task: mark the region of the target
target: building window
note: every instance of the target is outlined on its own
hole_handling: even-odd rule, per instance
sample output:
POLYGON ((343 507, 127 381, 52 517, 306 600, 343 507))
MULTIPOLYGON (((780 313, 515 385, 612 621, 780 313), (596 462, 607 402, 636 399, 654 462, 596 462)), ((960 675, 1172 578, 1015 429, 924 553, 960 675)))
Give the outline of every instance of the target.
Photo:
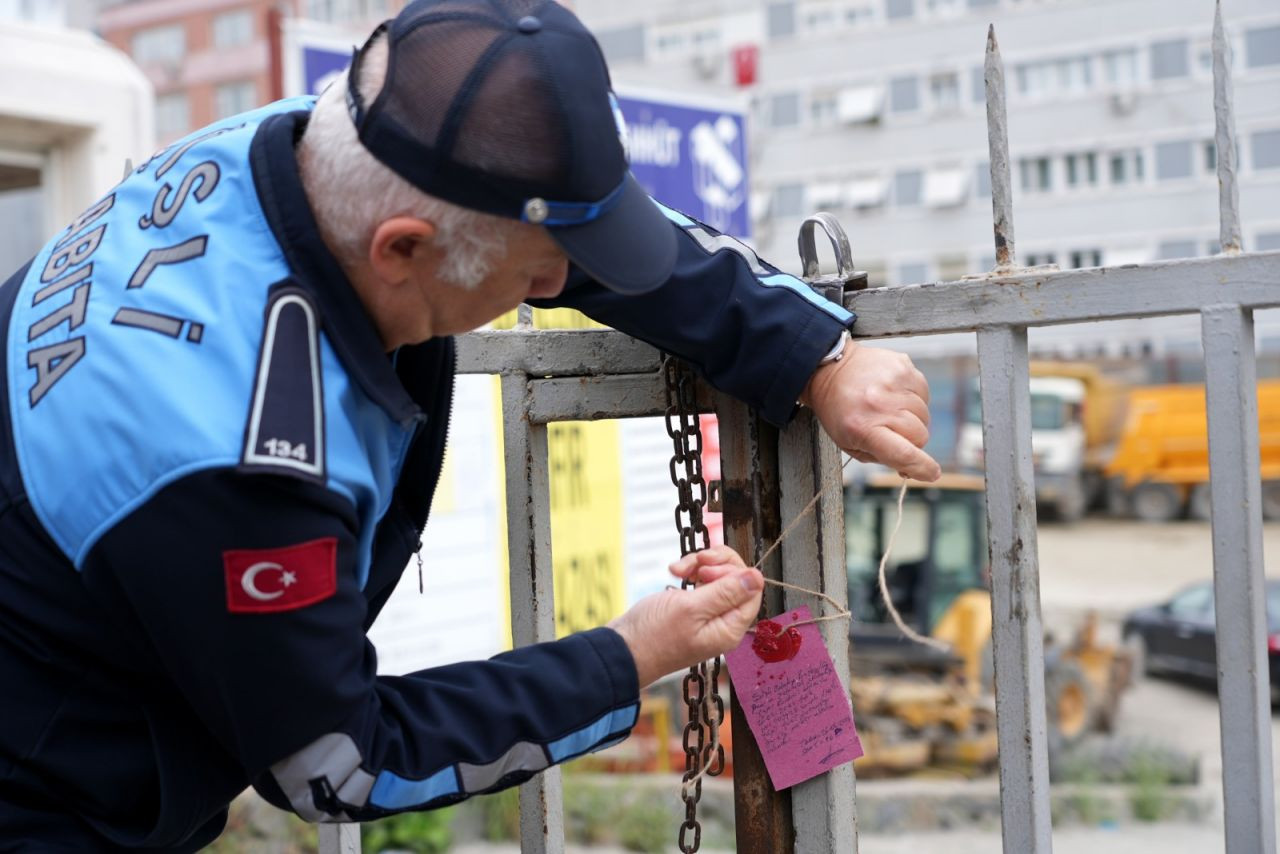
POLYGON ((838 93, 829 91, 811 94, 809 105, 810 119, 815 127, 828 127, 837 123, 837 107, 838 93))
POLYGON ((213 19, 212 30, 213 44, 215 48, 229 48, 251 43, 254 38, 253 10, 245 9, 219 14, 213 19))
POLYGON ((168 25, 140 31, 132 37, 131 51, 133 59, 140 65, 180 62, 186 53, 185 30, 181 25, 168 25))
POLYGON ((963 13, 963 4, 962 0, 924 0, 926 9, 931 16, 942 17, 952 17, 963 13))
POLYGON ((190 114, 188 98, 184 93, 179 92, 157 96, 155 103, 156 137, 163 143, 183 135, 190 129, 190 114))
POLYGON ((1155 176, 1157 180, 1172 180, 1191 177, 1193 173, 1192 143, 1188 141, 1160 143, 1155 146, 1155 176))
POLYGON ((999 5, 1000 0, 968 0, 968 6, 972 9, 977 9, 999 5))
POLYGON ((976 104, 985 104, 985 85, 984 70, 982 66, 976 66, 971 69, 971 100, 976 104))
POLYGON ((834 5, 827 3, 817 4, 806 7, 803 16, 804 26, 807 31, 819 34, 829 33, 839 25, 840 20, 839 11, 834 5))
POLYGON ((1074 250, 1069 253, 1070 269, 1079 269, 1087 267, 1098 267, 1102 266, 1102 251, 1099 249, 1088 249, 1084 250, 1074 250))
POLYGON ((1252 164, 1254 169, 1267 169, 1280 168, 1280 130, 1256 132, 1251 136, 1252 146, 1252 164))
POLYGON ((903 170, 894 174, 894 201, 897 206, 916 206, 921 204, 923 187, 923 173, 919 170, 903 170))
POLYGON ((1053 265, 1057 263, 1055 252, 1048 252, 1028 253, 1025 257, 1023 262, 1025 266, 1031 267, 1040 266, 1053 265))
POLYGON ((775 128, 792 127, 799 124, 800 117, 799 94, 794 92, 773 95, 770 99, 770 125, 775 128))
POLYGON ((776 186, 775 191, 773 209, 775 214, 779 217, 796 217, 803 216, 805 212, 805 187, 801 184, 785 184, 776 186))
POLYGON ((634 25, 614 29, 597 31, 595 35, 603 51, 610 62, 644 62, 646 47, 646 34, 644 25, 634 25))
POLYGON ((915 7, 914 0, 886 0, 886 18, 891 20, 904 19, 913 17, 915 13, 915 7))
POLYGON ((1255 243, 1255 251, 1271 251, 1280 250, 1280 231, 1275 232, 1270 232, 1260 233, 1256 236, 1255 243))
POLYGON ((244 81, 220 85, 215 88, 214 108, 216 118, 222 118, 244 112, 258 106, 256 87, 255 83, 251 81, 244 81))
POLYGON ((1174 240, 1170 241, 1164 241, 1159 244, 1157 251, 1157 260, 1167 260, 1171 259, 1196 257, 1196 242, 1192 240, 1174 240))
POLYGON ((1078 154, 1069 154, 1065 156, 1066 178, 1067 187, 1096 186, 1098 182, 1097 155, 1093 152, 1078 154))
POLYGON ((781 3, 770 3, 767 8, 767 27, 768 35, 772 38, 782 38, 794 35, 796 28, 795 2, 783 2, 781 3))
POLYGON ((1128 48, 1102 53, 1104 79, 1107 85, 1116 88, 1128 88, 1138 83, 1138 52, 1136 48, 1128 48))
POLYGON ((1280 65, 1280 25, 1248 30, 1245 34, 1246 67, 1252 68, 1276 65, 1280 65))
POLYGON ((869 4, 861 4, 847 7, 845 10, 845 22, 848 26, 855 27, 862 27, 872 23, 875 19, 875 10, 873 5, 869 4))
POLYGON ((1045 156, 1038 158, 1024 158, 1019 161, 1020 178, 1021 188, 1028 192, 1046 192, 1052 189, 1052 179, 1051 160, 1045 156))
POLYGON ((975 172, 975 193, 978 198, 989 198, 992 193, 990 166, 989 162, 985 161, 976 165, 975 172))
POLYGON ((920 107, 918 78, 913 76, 890 79, 890 95, 889 100, 891 112, 895 113, 917 111, 920 107))
POLYGON ((940 111, 953 111, 959 109, 960 97, 959 76, 953 72, 932 75, 929 80, 930 92, 933 108, 940 111))
POLYGON ((912 262, 900 264, 897 269, 897 284, 902 285, 925 283, 929 278, 929 267, 927 263, 912 262))
POLYGON ((1188 43, 1186 39, 1173 40, 1153 43, 1151 47, 1151 80, 1159 80, 1185 77, 1189 74, 1188 43))

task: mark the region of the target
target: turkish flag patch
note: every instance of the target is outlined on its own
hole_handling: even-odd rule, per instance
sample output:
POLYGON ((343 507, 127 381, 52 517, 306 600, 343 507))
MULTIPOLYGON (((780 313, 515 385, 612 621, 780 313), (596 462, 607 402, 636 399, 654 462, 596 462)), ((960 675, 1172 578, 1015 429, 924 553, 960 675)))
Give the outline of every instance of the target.
POLYGON ((298 609, 322 600, 334 594, 337 588, 336 560, 337 539, 330 537, 276 549, 232 550, 223 552, 228 611, 235 613, 268 613, 298 609))

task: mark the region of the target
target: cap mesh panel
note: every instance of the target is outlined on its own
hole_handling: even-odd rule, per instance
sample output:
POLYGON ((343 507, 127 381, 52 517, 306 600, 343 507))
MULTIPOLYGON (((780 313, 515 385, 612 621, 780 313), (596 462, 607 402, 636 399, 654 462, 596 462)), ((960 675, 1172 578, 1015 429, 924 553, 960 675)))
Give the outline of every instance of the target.
MULTIPOLYGON (((395 68, 383 101, 381 112, 414 138, 455 162, 484 170, 495 177, 542 183, 562 182, 567 179, 569 150, 563 110, 557 107, 551 87, 536 62, 534 41, 513 33, 513 27, 482 4, 442 2, 431 7, 431 16, 450 12, 466 14, 466 19, 430 22, 401 37, 394 48, 395 68), (462 122, 447 151, 441 150, 442 132, 451 110, 460 104, 462 112, 452 120, 462 122), (499 38, 507 39, 490 58, 484 56, 499 38), (472 71, 483 60, 486 64, 473 78, 472 71), (465 86, 471 90, 460 100, 465 86)), ((508 0, 504 3, 518 17, 523 11, 541 4, 541 0, 508 0)))

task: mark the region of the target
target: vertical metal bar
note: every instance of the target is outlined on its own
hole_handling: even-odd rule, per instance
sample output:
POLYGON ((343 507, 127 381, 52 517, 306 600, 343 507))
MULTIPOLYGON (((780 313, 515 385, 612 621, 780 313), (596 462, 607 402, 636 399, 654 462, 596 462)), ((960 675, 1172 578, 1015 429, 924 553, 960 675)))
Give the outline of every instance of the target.
MULTIPOLYGON (((725 541, 751 563, 761 552, 756 543, 778 535, 779 528, 777 496, 777 433, 740 402, 718 393, 715 397, 720 429, 721 469, 725 541)), ((731 684, 731 724, 734 736, 734 786, 736 849, 739 854, 793 854, 795 849, 790 793, 776 791, 770 782, 763 759, 731 684)), ((781 611, 782 599, 776 587, 766 586, 762 611, 771 614, 781 611)), ((779 578, 779 557, 776 551, 762 568, 766 577, 779 578)))
POLYGON ((320 824, 318 828, 318 848, 319 854, 360 854, 361 848, 360 825, 349 824, 320 824))
POLYGON ((1215 141, 1219 187, 1220 225, 1220 242, 1222 254, 1237 254, 1242 248, 1239 212, 1239 194, 1237 180, 1237 160, 1230 62, 1231 54, 1222 19, 1221 0, 1215 3, 1215 12, 1212 43, 1214 87, 1215 141))
POLYGON ((997 327, 978 330, 978 349, 986 471, 986 489, 996 693, 1004 854, 1047 854, 1052 851, 1044 681, 1043 632, 1040 607, 1030 415, 1029 369, 1026 327, 997 327))
MULTIPOLYGON (((810 410, 803 410, 779 439, 780 517, 786 525, 798 516, 815 494, 822 493, 817 506, 799 522, 782 545, 782 581, 826 594, 847 607, 847 574, 845 556, 841 452, 825 434, 810 410)), ((791 791, 796 851, 818 854, 857 854, 854 768, 850 762, 819 777, 794 786, 791 791)), ((849 682, 848 621, 840 620, 817 623, 847 695, 849 682)), ((816 617, 823 613, 822 599, 788 589, 784 590, 784 610, 807 604, 816 617)))
POLYGON ((994 226, 994 235, 997 270, 1011 267, 1016 265, 1010 169, 1008 149, 1007 116, 1003 64, 992 24, 987 37, 984 71, 994 226))
POLYGON ((1210 462, 1217 652, 1227 854, 1273 854, 1276 850, 1269 674, 1267 652, 1266 588, 1263 565, 1257 377, 1252 312, 1235 305, 1211 306, 1202 311, 1202 335, 1205 359, 1210 462))
MULTIPOLYGON (((503 430, 506 465, 506 500, 513 644, 519 646, 551 640, 555 637, 546 426, 531 423, 527 417, 528 377, 517 373, 502 376, 503 430)), ((522 851, 526 854, 564 854, 563 799, 560 769, 555 766, 520 786, 520 819, 522 851)))

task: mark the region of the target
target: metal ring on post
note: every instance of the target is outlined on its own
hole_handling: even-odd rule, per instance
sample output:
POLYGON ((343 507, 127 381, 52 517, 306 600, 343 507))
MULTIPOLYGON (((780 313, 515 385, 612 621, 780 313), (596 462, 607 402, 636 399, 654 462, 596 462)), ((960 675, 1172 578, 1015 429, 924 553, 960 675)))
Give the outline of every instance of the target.
POLYGON ((848 281, 855 273, 850 246, 846 232, 833 215, 825 212, 819 212, 808 217, 801 223, 798 239, 798 245, 803 271, 803 278, 807 281, 816 281, 819 276, 819 265, 815 237, 815 227, 821 227, 831 244, 836 263, 836 276, 841 281, 848 281))

